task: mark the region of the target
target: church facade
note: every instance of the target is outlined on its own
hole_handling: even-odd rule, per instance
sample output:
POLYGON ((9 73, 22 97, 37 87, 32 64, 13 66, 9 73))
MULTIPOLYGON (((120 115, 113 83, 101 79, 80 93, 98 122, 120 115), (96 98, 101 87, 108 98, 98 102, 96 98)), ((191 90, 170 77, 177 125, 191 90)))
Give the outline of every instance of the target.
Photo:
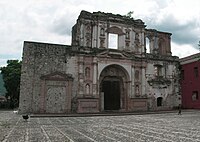
POLYGON ((26 41, 24 42, 23 53, 19 111, 22 113, 95 113, 109 111, 125 112, 140 111, 168 110, 178 106, 181 102, 179 82, 179 58, 171 54, 171 33, 163 32, 152 29, 146 29, 145 23, 139 19, 136 20, 130 17, 112 14, 110 13, 81 11, 76 23, 72 29, 72 43, 70 46, 66 45, 51 44, 26 41), (115 36, 115 43, 110 39, 115 36))

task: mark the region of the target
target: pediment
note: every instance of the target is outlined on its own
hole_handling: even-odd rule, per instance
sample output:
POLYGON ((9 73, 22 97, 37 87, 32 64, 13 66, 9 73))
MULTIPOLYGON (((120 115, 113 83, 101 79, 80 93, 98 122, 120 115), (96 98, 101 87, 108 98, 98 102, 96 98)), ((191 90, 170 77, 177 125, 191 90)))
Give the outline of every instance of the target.
POLYGON ((106 32, 120 35, 124 35, 126 34, 122 31, 123 30, 118 27, 114 26, 109 28, 106 30, 106 32))
POLYGON ((101 52, 102 53, 97 54, 97 56, 102 57, 119 58, 130 58, 133 56, 129 53, 127 53, 123 51, 108 50, 105 51, 101 52))
POLYGON ((124 57, 129 58, 130 58, 134 57, 133 53, 128 52, 124 51, 122 53, 124 57))
POLYGON ((98 56, 102 57, 100 56, 104 57, 108 57, 108 52, 110 51, 107 50, 102 52, 101 52, 96 55, 98 56))
POLYGON ((66 74, 59 72, 53 72, 55 73, 51 73, 46 75, 42 75, 40 78, 43 80, 57 80, 62 81, 73 80, 73 78, 71 74, 66 74))

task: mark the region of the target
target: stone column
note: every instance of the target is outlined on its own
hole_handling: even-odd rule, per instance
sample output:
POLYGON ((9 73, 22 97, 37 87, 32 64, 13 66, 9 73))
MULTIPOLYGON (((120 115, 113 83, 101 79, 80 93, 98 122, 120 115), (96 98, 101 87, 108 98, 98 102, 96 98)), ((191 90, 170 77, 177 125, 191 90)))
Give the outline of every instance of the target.
POLYGON ((145 44, 144 40, 145 42, 144 30, 142 30, 141 37, 141 41, 142 51, 140 52, 144 53, 145 51, 145 44))
POLYGON ((93 85, 92 89, 93 87, 93 92, 92 92, 95 97, 97 94, 97 59, 95 56, 93 59, 93 85))
POLYGON ((94 27, 93 25, 93 30, 92 43, 92 48, 96 48, 97 46, 97 39, 98 37, 97 32, 98 28, 97 30, 97 25, 95 25, 94 27))
POLYGON ((84 77, 83 79, 84 75, 84 66, 83 57, 79 57, 78 68, 79 83, 79 89, 78 87, 79 91, 79 94, 82 95, 83 95, 84 91, 83 93, 84 89, 84 77))
POLYGON ((45 84, 45 80, 42 80, 41 92, 40 103, 40 112, 43 113, 44 113, 45 109, 45 93, 46 89, 45 84))
POLYGON ((71 97, 72 93, 72 82, 70 79, 68 82, 67 80, 66 87, 67 91, 66 89, 67 94, 66 99, 67 104, 66 107, 66 111, 69 112, 71 111, 71 103, 72 95, 71 97))
POLYGON ((142 93, 141 94, 142 96, 145 95, 146 91, 146 85, 145 72, 145 67, 142 67, 142 77, 141 75, 142 79, 142 84, 141 89, 142 93))
POLYGON ((135 71, 134 70, 134 66, 132 64, 131 71, 131 85, 130 98, 133 98, 135 95, 135 87, 134 84, 135 86, 134 81, 134 77, 135 71))
POLYGON ((118 35, 118 48, 119 50, 123 50, 125 47, 125 35, 118 35))
POLYGON ((80 46, 84 46, 84 26, 85 25, 81 24, 80 29, 80 46))
POLYGON ((101 102, 100 100, 101 103, 101 111, 105 110, 104 109, 104 92, 101 92, 100 97, 101 102))

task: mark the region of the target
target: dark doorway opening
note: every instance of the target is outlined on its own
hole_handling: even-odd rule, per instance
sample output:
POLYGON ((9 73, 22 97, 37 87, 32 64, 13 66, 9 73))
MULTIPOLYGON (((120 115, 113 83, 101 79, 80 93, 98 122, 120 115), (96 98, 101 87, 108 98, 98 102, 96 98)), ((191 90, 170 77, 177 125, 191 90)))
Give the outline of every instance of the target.
POLYGON ((104 90, 102 90, 104 93, 104 110, 119 110, 120 108, 120 81, 103 81, 102 89, 104 90))
POLYGON ((157 100, 157 106, 162 106, 162 97, 158 97, 157 100))

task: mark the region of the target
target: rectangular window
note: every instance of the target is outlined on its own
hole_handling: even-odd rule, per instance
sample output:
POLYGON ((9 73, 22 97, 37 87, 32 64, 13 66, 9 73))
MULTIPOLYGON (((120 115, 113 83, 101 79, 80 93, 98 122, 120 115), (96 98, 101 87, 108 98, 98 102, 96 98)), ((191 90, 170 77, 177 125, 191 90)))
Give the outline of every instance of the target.
POLYGON ((108 47, 112 49, 118 49, 118 35, 116 34, 110 34, 109 32, 109 40, 108 47))
POLYGON ((184 70, 181 70, 181 79, 184 80, 184 70))
POLYGON ((198 77, 198 67, 194 67, 194 76, 197 77, 198 77))
POLYGON ((162 76, 162 66, 154 66, 154 70, 155 76, 158 76, 156 77, 161 76, 162 76))
POLYGON ((192 101, 194 101, 198 100, 198 91, 193 91, 192 94, 192 101))

